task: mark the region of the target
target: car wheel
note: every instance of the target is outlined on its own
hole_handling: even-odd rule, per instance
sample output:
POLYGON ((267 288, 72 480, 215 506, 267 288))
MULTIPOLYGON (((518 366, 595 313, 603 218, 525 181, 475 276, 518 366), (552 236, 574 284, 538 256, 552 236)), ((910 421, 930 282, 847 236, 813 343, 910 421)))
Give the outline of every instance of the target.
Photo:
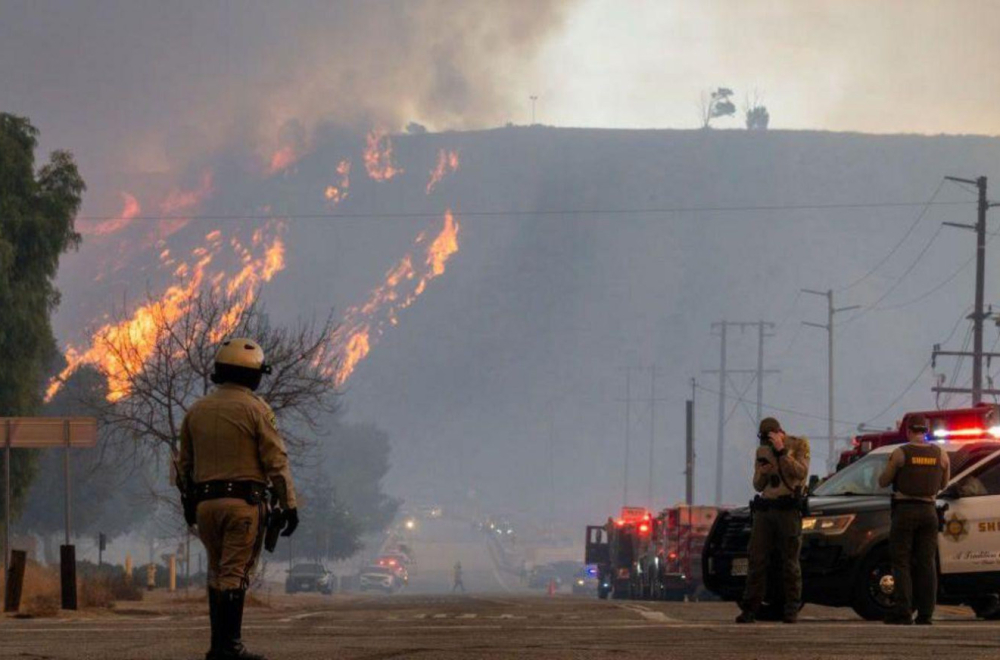
POLYGON ((892 594, 885 593, 882 587, 884 578, 892 576, 891 562, 887 546, 881 546, 871 552, 862 565, 854 584, 851 605, 855 612, 864 619, 872 621, 882 620, 891 611, 893 604, 892 594))
POLYGON ((974 599, 968 603, 975 613, 977 618, 985 620, 1000 620, 1000 597, 995 593, 990 595, 974 599))

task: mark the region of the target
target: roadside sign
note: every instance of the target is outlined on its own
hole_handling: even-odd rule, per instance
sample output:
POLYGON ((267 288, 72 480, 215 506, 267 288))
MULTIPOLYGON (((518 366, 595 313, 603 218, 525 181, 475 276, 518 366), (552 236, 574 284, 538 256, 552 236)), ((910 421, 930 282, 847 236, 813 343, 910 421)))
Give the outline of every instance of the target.
POLYGON ((94 417, 0 417, 0 445, 6 445, 10 433, 10 447, 15 448, 72 447, 95 447, 97 440, 97 423, 94 417))
MULTIPOLYGON (((5 491, 3 521, 3 560, 4 574, 8 574, 12 551, 10 546, 11 510, 11 449, 63 447, 65 511, 65 543, 60 549, 62 600, 63 609, 77 609, 75 547, 70 544, 70 454, 69 449, 95 447, 97 443, 97 423, 95 418, 87 417, 0 417, 0 445, 3 449, 4 459, 5 491)), ((6 589, 10 589, 12 581, 8 580, 6 589)))

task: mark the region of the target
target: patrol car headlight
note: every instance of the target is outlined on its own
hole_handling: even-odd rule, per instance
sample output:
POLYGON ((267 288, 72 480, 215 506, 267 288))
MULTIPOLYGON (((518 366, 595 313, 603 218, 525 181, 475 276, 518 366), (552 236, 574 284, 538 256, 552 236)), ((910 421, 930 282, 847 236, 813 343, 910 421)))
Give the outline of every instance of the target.
POLYGON ((808 533, 819 533, 827 535, 836 535, 844 533, 853 521, 855 517, 854 513, 845 515, 827 516, 807 517, 802 519, 802 531, 808 533))

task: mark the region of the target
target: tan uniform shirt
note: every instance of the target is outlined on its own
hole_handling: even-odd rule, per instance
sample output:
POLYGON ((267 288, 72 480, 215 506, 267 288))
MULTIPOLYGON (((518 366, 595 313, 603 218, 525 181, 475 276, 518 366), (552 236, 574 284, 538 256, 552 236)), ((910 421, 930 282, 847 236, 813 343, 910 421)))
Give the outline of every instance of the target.
POLYGON ((786 436, 784 445, 786 452, 779 458, 770 445, 759 446, 756 450, 753 483, 754 489, 767 499, 773 499, 795 495, 795 490, 803 488, 808 478, 810 462, 810 445, 805 437, 786 436), (777 485, 772 485, 771 475, 779 475, 779 467, 780 473, 777 485))
MULTIPOLYGON (((893 484, 898 472, 905 464, 905 456, 901 448, 897 447, 891 454, 885 468, 879 477, 879 486, 885 488, 893 484)), ((943 470, 939 490, 943 490, 950 480, 950 460, 947 451, 941 450, 940 453, 943 470)), ((936 497, 920 497, 910 496, 900 492, 894 492, 893 499, 907 499, 931 502, 935 501, 936 497)), ((923 445, 925 441, 921 440, 911 444, 923 445)))
POLYGON ((193 404, 182 422, 178 468, 178 479, 199 483, 218 480, 231 481, 254 481, 274 485, 285 501, 281 503, 284 508, 296 508, 296 498, 285 444, 277 429, 274 413, 264 401, 253 394, 249 388, 227 382, 193 404))

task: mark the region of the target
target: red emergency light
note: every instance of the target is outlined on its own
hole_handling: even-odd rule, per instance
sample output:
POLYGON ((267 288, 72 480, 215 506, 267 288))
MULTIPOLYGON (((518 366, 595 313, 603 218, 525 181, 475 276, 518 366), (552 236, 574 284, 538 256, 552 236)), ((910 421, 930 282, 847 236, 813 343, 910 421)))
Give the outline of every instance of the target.
POLYGON ((650 527, 648 523, 644 522, 638 526, 639 533, 645 534, 649 532, 650 531, 650 527))
POLYGON ((982 438, 988 436, 995 438, 1000 438, 1000 426, 995 426, 987 429, 983 428, 941 429, 937 429, 932 432, 935 439, 942 440, 953 438, 957 439, 982 438))

